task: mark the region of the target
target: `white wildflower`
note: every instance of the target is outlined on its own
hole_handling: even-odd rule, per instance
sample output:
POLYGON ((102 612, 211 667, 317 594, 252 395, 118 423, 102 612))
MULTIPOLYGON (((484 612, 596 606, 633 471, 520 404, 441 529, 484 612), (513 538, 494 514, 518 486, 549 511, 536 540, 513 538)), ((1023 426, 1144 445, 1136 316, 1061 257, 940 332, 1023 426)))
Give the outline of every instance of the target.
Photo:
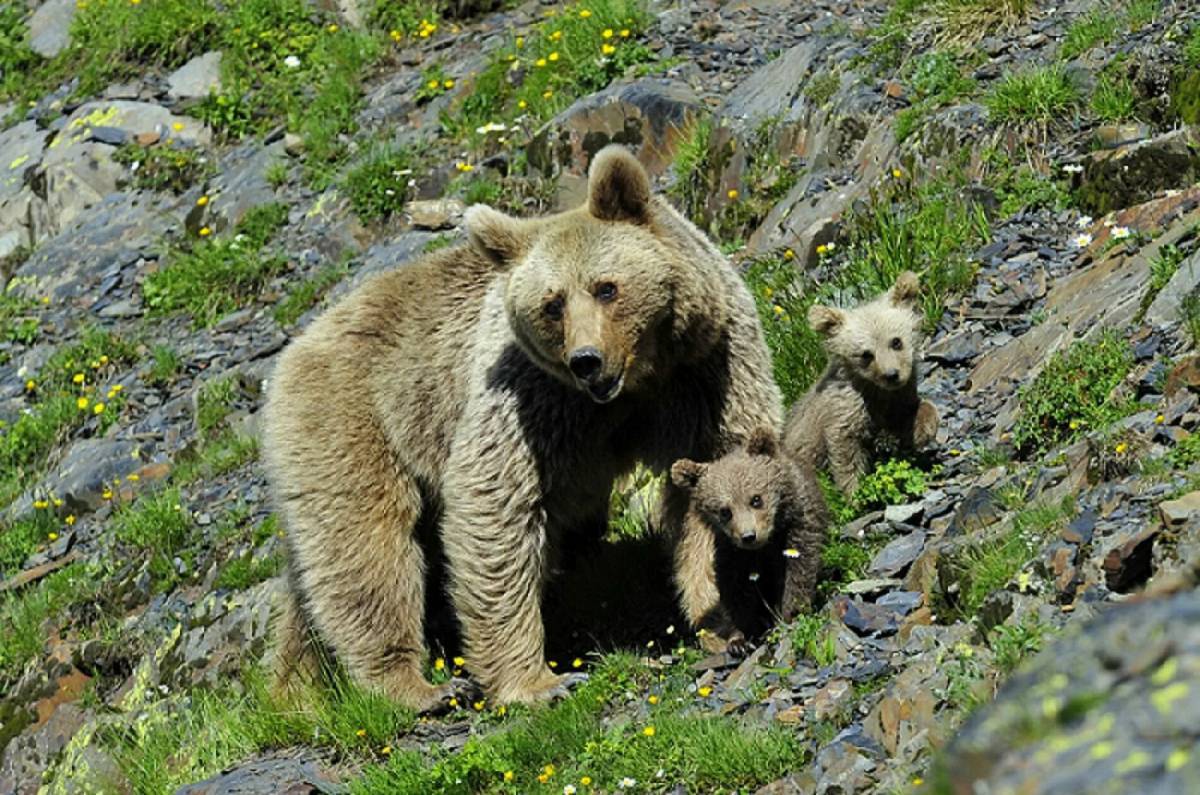
POLYGON ((482 135, 494 132, 503 132, 508 129, 505 124, 493 122, 489 122, 486 124, 476 128, 476 133, 482 135))
POLYGON ((1118 240, 1127 238, 1131 236, 1131 231, 1128 227, 1122 226, 1117 226, 1112 228, 1112 238, 1118 240))
POLYGON ((1092 226, 1094 219, 1089 215, 1082 215, 1076 222, 1076 227, 1082 229, 1092 226))
POLYGON ((1087 233, 1083 233, 1075 236, 1072 240, 1073 244, 1078 248, 1085 248, 1091 244, 1093 240, 1093 236, 1087 233))
POLYGON ((793 559, 797 559, 801 556, 799 550, 792 548, 787 549, 783 550, 783 554, 786 558, 793 559))
POLYGON ((296 55, 289 55, 283 61, 284 65, 291 69, 295 69, 301 66, 301 60, 296 55))
POLYGON ((636 780, 630 777, 623 777, 618 784, 618 788, 623 790, 633 788, 637 784, 636 780))
POLYGON ((1064 173, 1073 174, 1081 173, 1084 170, 1082 165, 1076 164, 1070 164, 1062 166, 1062 170, 1064 173))

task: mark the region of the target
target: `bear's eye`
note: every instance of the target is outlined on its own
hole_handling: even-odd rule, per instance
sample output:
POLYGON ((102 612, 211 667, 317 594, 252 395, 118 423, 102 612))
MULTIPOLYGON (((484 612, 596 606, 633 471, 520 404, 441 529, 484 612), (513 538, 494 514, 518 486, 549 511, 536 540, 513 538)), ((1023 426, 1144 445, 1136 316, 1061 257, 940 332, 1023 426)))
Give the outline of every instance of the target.
POLYGON ((729 522, 733 519, 733 514, 732 510, 728 507, 722 507, 719 511, 719 516, 723 522, 729 522))
POLYGON ((875 358, 873 352, 869 351, 864 351, 861 355, 861 360, 864 365, 868 365, 872 363, 875 358))
POLYGON ((755 495, 751 497, 749 502, 750 506, 755 509, 761 509, 764 503, 762 497, 759 495, 755 495))
POLYGON ((890 345, 891 349, 897 351, 901 350, 903 346, 903 341, 898 337, 896 337, 891 340, 890 345))
POLYGON ((616 298, 618 290, 616 284, 609 282, 605 282, 598 285, 595 289, 594 295, 600 302, 610 302, 616 298))
POLYGON ((553 320, 561 320, 563 313, 563 309, 564 303, 561 297, 556 297, 544 303, 543 310, 545 315, 553 320))

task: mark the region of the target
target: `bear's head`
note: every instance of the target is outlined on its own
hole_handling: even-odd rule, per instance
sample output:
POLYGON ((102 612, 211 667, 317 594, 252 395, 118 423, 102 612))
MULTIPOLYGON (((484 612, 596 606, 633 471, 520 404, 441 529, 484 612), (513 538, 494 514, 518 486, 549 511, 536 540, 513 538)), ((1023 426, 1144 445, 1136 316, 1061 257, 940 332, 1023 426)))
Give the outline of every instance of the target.
POLYGON ((469 209, 465 218, 471 243, 508 272, 504 303, 516 341, 530 359, 564 382, 587 393, 596 403, 608 403, 622 393, 652 387, 652 378, 663 376, 670 366, 704 347, 697 328, 711 326, 706 336, 715 341, 724 322, 720 287, 710 272, 692 263, 701 245, 681 229, 690 226, 652 196, 649 178, 639 162, 623 147, 609 146, 597 153, 590 167, 587 204, 577 209, 542 218, 517 219, 480 204, 469 209))
POLYGON ((774 433, 768 429, 759 429, 753 433, 744 447, 735 449, 718 460, 708 463, 701 463, 686 459, 677 460, 671 467, 672 482, 688 495, 689 511, 716 534, 727 537, 735 546, 744 549, 757 549, 769 542, 776 523, 776 516, 787 491, 787 471, 781 459, 774 433))
POLYGON ((905 271, 899 275, 889 291, 862 306, 847 310, 818 305, 811 307, 808 318, 811 327, 824 338, 824 344, 831 358, 846 368, 854 379, 888 390, 899 390, 911 384, 915 371, 915 348, 919 342, 919 332, 922 319, 915 309, 920 290, 917 276, 911 272, 905 271))

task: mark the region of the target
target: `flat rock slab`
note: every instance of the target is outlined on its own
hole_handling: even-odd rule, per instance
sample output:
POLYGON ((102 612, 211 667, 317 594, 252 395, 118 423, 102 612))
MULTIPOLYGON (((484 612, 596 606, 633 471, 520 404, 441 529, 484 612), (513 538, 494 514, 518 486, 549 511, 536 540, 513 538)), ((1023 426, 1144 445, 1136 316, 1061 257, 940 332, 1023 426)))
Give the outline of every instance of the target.
POLYGON ((1193 491, 1177 499, 1165 501, 1159 505, 1160 514, 1164 523, 1170 526, 1185 524, 1189 518, 1200 514, 1200 491, 1193 491))
POLYGON ((211 93, 220 89, 220 73, 222 54, 218 51, 211 51, 190 60, 167 77, 168 89, 168 97, 175 99, 188 99, 205 97, 211 93))
POLYGON ((70 28, 78 6, 76 0, 48 0, 39 6, 30 19, 29 24, 29 46, 37 54, 45 58, 52 58, 60 53, 70 43, 70 28))
POLYGON ((254 760, 223 772, 209 779, 182 787, 176 791, 176 795, 333 795, 348 792, 347 788, 336 782, 317 761, 289 758, 254 760))

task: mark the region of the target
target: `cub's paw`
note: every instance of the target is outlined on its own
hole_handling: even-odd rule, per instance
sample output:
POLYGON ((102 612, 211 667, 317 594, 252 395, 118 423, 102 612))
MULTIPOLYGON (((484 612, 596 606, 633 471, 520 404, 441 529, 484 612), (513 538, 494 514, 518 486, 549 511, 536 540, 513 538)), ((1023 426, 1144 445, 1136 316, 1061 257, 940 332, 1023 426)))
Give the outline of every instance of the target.
POLYGON ((418 712, 422 715, 434 717, 444 715, 456 709, 466 707, 483 698, 483 692, 477 684, 469 680, 456 677, 445 683, 434 688, 434 692, 428 700, 426 706, 418 712))
POLYGON ((726 642, 725 652, 733 656, 740 658, 747 656, 752 650, 753 646, 743 633, 739 631, 732 634, 726 642))
POLYGON ((588 680, 589 675, 580 671, 559 675, 552 675, 545 678, 539 686, 505 689, 501 690, 497 700, 503 703, 519 703, 531 705, 549 703, 568 696, 575 689, 588 680))

